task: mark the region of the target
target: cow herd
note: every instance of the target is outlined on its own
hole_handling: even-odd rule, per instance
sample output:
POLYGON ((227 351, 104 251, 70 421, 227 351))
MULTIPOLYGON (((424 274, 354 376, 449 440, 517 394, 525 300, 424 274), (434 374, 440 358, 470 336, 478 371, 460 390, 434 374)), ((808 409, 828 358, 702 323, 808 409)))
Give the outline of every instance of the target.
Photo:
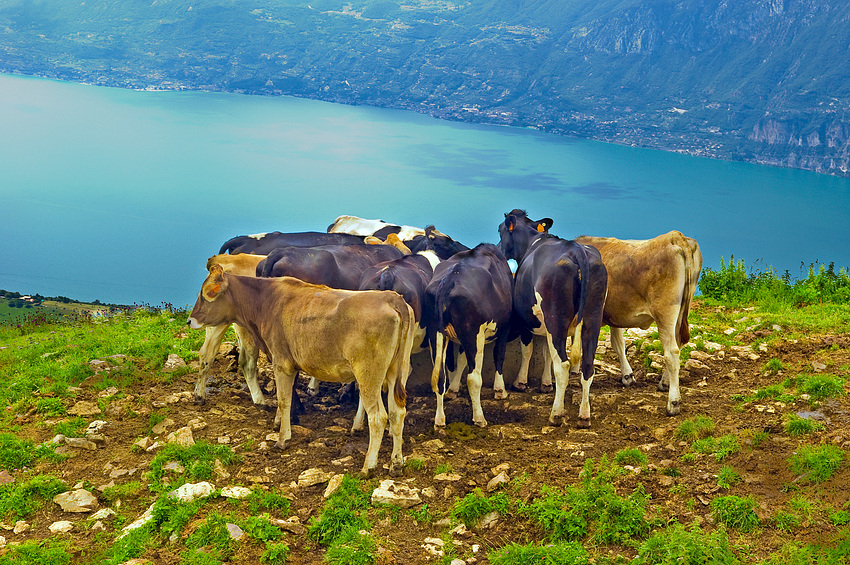
POLYGON ((206 339, 200 351, 200 369, 194 395, 197 403, 205 402, 207 376, 226 329, 232 324, 239 343, 239 363, 256 406, 272 409, 259 387, 257 361, 261 350, 273 366, 277 396, 278 448, 286 448, 291 436, 292 405, 299 401, 293 387, 298 373, 328 382, 357 383, 360 403, 351 431, 362 429, 367 418, 370 438, 362 473, 367 475, 376 468, 379 448, 387 423, 393 440, 390 474, 399 474, 403 466, 402 445, 406 392, 411 353, 427 349, 433 362, 431 385, 437 399, 434 427, 445 427, 444 396, 457 391, 465 368, 474 425, 488 425, 480 401, 485 343, 492 342, 496 374, 493 387, 496 398, 507 397, 503 368, 507 343, 519 337, 523 359, 512 387, 525 389, 534 335, 544 336, 546 347, 542 385, 550 387, 554 373, 555 393, 549 419, 554 425, 563 422, 565 393, 571 373, 579 373, 582 390, 577 426, 590 427, 589 393, 594 371, 594 359, 601 326, 610 325, 611 344, 620 361, 623 385, 635 381, 626 357, 623 329, 656 323, 664 352, 664 369, 658 389, 668 390, 667 415, 679 413, 679 351, 689 338, 688 313, 703 262, 697 242, 675 231, 645 241, 583 236, 571 241, 550 234, 552 219, 532 220, 519 209, 510 211, 498 226, 499 244, 482 243, 471 249, 430 226, 424 229, 341 215, 325 232, 273 233, 234 237, 207 264, 208 274, 188 321, 192 328, 206 328, 206 339), (508 264, 511 258, 517 262, 515 275, 508 264), (386 409, 380 393, 387 391, 386 409))

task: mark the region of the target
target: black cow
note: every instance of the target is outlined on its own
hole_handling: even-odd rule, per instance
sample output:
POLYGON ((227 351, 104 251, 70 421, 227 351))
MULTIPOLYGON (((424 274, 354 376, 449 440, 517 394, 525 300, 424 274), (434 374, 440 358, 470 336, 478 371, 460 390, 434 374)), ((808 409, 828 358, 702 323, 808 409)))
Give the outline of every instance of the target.
POLYGON ((275 249, 283 247, 313 247, 327 245, 351 245, 364 243, 364 237, 342 233, 331 234, 322 232, 301 232, 283 233, 278 231, 254 235, 238 236, 226 241, 221 247, 219 254, 231 253, 230 254, 248 253, 260 255, 267 255, 275 249))
POLYGON ((446 426, 443 399, 446 392, 445 357, 450 340, 459 343, 465 354, 469 370, 467 381, 473 409, 473 423, 482 427, 487 425, 480 402, 481 378, 485 342, 495 340, 494 357, 496 370, 494 389, 498 397, 504 397, 505 393, 502 371, 510 325, 513 281, 511 271, 503 254, 494 245, 483 243, 474 248, 454 255, 436 267, 433 278, 426 288, 423 313, 427 326, 427 339, 434 357, 434 367, 431 381, 432 389, 437 396, 436 428, 446 426))
POLYGON ((564 396, 568 383, 572 358, 574 366, 581 359, 582 398, 578 416, 578 428, 590 427, 589 390, 593 379, 595 355, 607 291, 607 271, 596 248, 560 238, 544 232, 551 226, 552 220, 548 218, 538 221, 531 221, 524 211, 516 209, 505 215, 505 221, 499 226, 500 242, 499 247, 508 259, 515 259, 518 263, 515 284, 513 305, 516 323, 523 346, 523 363, 521 369, 527 372, 533 334, 546 335, 555 375, 555 397, 549 419, 554 424, 560 423, 564 414, 564 396), (567 337, 574 332, 571 352, 567 353, 567 337))
POLYGON ((315 284, 323 284, 332 288, 351 290, 359 290, 362 276, 366 269, 380 262, 403 258, 403 253, 391 245, 361 245, 331 245, 316 247, 285 247, 276 249, 269 253, 265 260, 257 264, 257 276, 268 277, 291 276, 315 284))
POLYGON ((457 253, 469 250, 467 246, 438 231, 433 225, 426 227, 424 236, 416 236, 411 239, 404 242, 406 246, 410 249, 411 253, 416 253, 427 250, 433 251, 440 260, 446 260, 457 253))

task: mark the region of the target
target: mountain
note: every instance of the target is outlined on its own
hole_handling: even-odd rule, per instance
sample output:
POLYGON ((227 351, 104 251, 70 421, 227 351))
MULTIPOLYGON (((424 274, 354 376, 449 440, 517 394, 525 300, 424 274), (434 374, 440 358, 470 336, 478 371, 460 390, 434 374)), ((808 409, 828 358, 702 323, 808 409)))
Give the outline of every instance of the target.
POLYGON ((0 71, 129 88, 198 89, 274 95, 285 94, 345 103, 410 109, 449 119, 533 127, 546 131, 727 159, 801 168, 845 176, 850 175, 850 5, 842 0, 482 0, 220 0, 120 2, 113 0, 6 0, 0 3, 0 71))

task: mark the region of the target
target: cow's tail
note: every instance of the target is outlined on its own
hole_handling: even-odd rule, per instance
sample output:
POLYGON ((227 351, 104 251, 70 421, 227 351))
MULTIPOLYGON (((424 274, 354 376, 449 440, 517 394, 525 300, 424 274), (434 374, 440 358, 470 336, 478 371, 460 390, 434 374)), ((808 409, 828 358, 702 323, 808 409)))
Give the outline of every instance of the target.
POLYGON ((679 315, 677 320, 676 331, 677 343, 680 347, 689 342, 690 334, 688 318, 691 302, 696 289, 696 285, 701 267, 701 256, 698 245, 694 240, 695 249, 691 248, 690 241, 679 232, 675 232, 675 243, 677 248, 681 250, 684 266, 684 280, 679 315), (696 265, 695 254, 699 254, 699 266, 696 265))
POLYGON ((222 254, 231 253, 235 249, 241 245, 243 236, 237 236, 225 242, 221 247, 218 254, 222 254))
POLYGON ((579 304, 576 315, 576 324, 582 324, 584 314, 591 274, 590 269, 587 251, 584 245, 576 243, 579 251, 577 254, 578 258, 580 293, 579 304))
POLYGON ((411 356, 414 343, 415 327, 415 321, 412 308, 399 297, 399 303, 403 306, 397 308, 401 323, 398 341, 393 365, 399 369, 393 391, 393 396, 397 406, 402 407, 406 406, 406 383, 411 371, 411 356))
POLYGON ((389 268, 385 268, 381 271, 377 286, 377 290, 393 290, 395 286, 395 275, 393 270, 389 268))

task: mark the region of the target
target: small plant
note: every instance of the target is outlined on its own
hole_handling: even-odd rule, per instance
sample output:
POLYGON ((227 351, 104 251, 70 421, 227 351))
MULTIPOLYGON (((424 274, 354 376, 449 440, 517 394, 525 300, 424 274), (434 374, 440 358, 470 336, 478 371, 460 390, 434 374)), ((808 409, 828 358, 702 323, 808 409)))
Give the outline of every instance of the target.
POLYGON ((68 542, 60 542, 49 540, 30 540, 18 545, 9 545, 0 556, 0 565, 68 565, 72 559, 71 549, 68 542))
POLYGON ((733 434, 728 434, 719 438, 709 437, 697 440, 693 442, 691 449, 694 453, 707 454, 713 454, 717 461, 722 461, 731 454, 740 451, 740 445, 737 437, 733 434))
POLYGON ((670 526, 654 534, 641 544, 636 558, 632 561, 632 565, 730 565, 738 563, 725 530, 723 526, 710 533, 704 533, 696 523, 688 529, 679 523, 675 523, 670 526))
POLYGON ((242 529, 251 537, 265 543, 272 541, 276 541, 283 537, 283 534, 279 528, 271 523, 266 516, 256 516, 252 515, 247 517, 244 521, 240 522, 242 529))
POLYGON ((425 461, 421 459, 415 458, 411 458, 405 461, 405 468, 409 468, 413 471, 417 472, 422 471, 425 467, 425 461))
POLYGON ((445 474, 453 472, 452 464, 448 463, 439 464, 435 470, 435 475, 445 474))
POLYGON ((789 460, 792 472, 812 482, 822 482, 828 480, 844 461, 846 457, 845 452, 835 445, 823 445, 818 447, 810 446, 802 446, 789 460))
POLYGON ((741 481, 741 477, 730 465, 725 465, 718 471, 717 480, 718 486, 725 489, 729 489, 734 485, 741 481))
POLYGON ((699 415, 684 421, 678 427, 674 433, 674 438, 683 441, 695 441, 708 436, 712 433, 715 427, 714 421, 708 416, 699 415))
POLYGON ((536 544, 524 545, 512 543, 504 547, 491 551, 488 556, 489 562, 493 565, 546 565, 550 564, 569 565, 583 565, 591 563, 588 553, 580 543, 574 542, 564 542, 555 544, 541 545, 536 544))
POLYGON ((421 524, 429 524, 433 522, 434 518, 427 504, 423 504, 421 508, 414 510, 413 509, 408 512, 413 517, 415 521, 421 524))
POLYGON ((850 511, 844 510, 840 510, 829 515, 830 522, 837 527, 844 526, 850 524, 850 511))
POLYGON ((88 425, 84 419, 80 417, 74 417, 61 421, 54 426, 54 433, 64 435, 67 437, 83 437, 88 425))
POLYGON ((51 459, 55 459, 58 457, 50 446, 42 445, 35 446, 31 441, 19 439, 11 433, 0 433, 0 468, 8 470, 13 470, 33 466, 38 460, 46 458, 51 459))
POLYGON ((0 517, 15 521, 27 518, 58 494, 67 491, 68 487, 60 480, 48 475, 37 475, 24 482, 20 483, 10 483, 6 485, 0 486, 0 517))
POLYGON ((289 511, 291 503, 289 499, 285 497, 277 491, 263 491, 255 488, 247 498, 249 511, 252 515, 256 515, 261 512, 274 510, 283 516, 287 515, 289 511))
POLYGON ((762 368, 763 372, 774 375, 781 371, 785 369, 784 363, 780 360, 775 358, 771 358, 762 368))
POLYGON ((804 394, 808 394, 811 401, 819 401, 828 398, 834 398, 844 395, 844 380, 839 377, 827 374, 801 374, 792 379, 792 382, 799 392, 804 394))
POLYGON ((260 563, 267 565, 284 565, 288 558, 290 553, 290 548, 285 543, 274 543, 268 542, 266 545, 266 549, 260 559, 260 563))
POLYGON ((776 528, 785 532, 790 533, 801 526, 801 518, 795 514, 784 511, 777 511, 772 520, 776 528))
POLYGON ((200 526, 198 526, 186 540, 186 546, 191 550, 200 550, 202 547, 206 551, 198 553, 206 553, 217 558, 217 562, 223 560, 229 557, 232 552, 232 541, 226 524, 227 520, 226 517, 216 512, 212 512, 200 526))
POLYGON ((370 526, 363 514, 369 505, 369 496, 361 490, 359 481, 345 474, 339 489, 328 498, 319 516, 311 519, 308 528, 308 537, 323 545, 332 545, 350 530, 357 532, 370 526))
POLYGON ((512 504, 505 493, 498 493, 490 497, 484 496, 480 489, 475 489, 475 491, 466 495, 463 499, 457 501, 450 514, 461 521, 469 528, 474 527, 482 517, 494 511, 503 516, 508 514, 512 504))
POLYGON ((39 398, 36 402, 36 412, 51 417, 66 415, 67 411, 60 398, 39 398))
POLYGON ((631 448, 627 449, 623 449, 616 453, 614 459, 615 463, 621 465, 644 466, 648 464, 648 457, 639 448, 631 448))
POLYGON ((759 524, 759 519, 755 512, 755 500, 750 497, 743 498, 733 495, 718 497, 711 501, 710 507, 716 521, 730 527, 743 532, 749 532, 756 528, 759 524))
POLYGON ((347 528, 327 550, 325 556, 326 562, 331 565, 370 565, 377 562, 377 544, 370 534, 360 529, 347 528))
POLYGON ((101 496, 107 503, 112 504, 117 500, 120 499, 136 498, 144 487, 137 481, 132 481, 127 483, 108 487, 102 491, 101 496))
POLYGON ((185 481, 194 480, 206 480, 212 477, 215 459, 219 460, 225 465, 235 462, 238 458, 228 445, 215 445, 205 441, 198 441, 193 445, 186 447, 175 444, 167 444, 151 462, 150 478, 157 484, 151 485, 151 489, 158 492, 164 489, 164 485, 159 484, 164 475, 163 465, 171 461, 176 461, 185 467, 185 473, 181 476, 185 481))

